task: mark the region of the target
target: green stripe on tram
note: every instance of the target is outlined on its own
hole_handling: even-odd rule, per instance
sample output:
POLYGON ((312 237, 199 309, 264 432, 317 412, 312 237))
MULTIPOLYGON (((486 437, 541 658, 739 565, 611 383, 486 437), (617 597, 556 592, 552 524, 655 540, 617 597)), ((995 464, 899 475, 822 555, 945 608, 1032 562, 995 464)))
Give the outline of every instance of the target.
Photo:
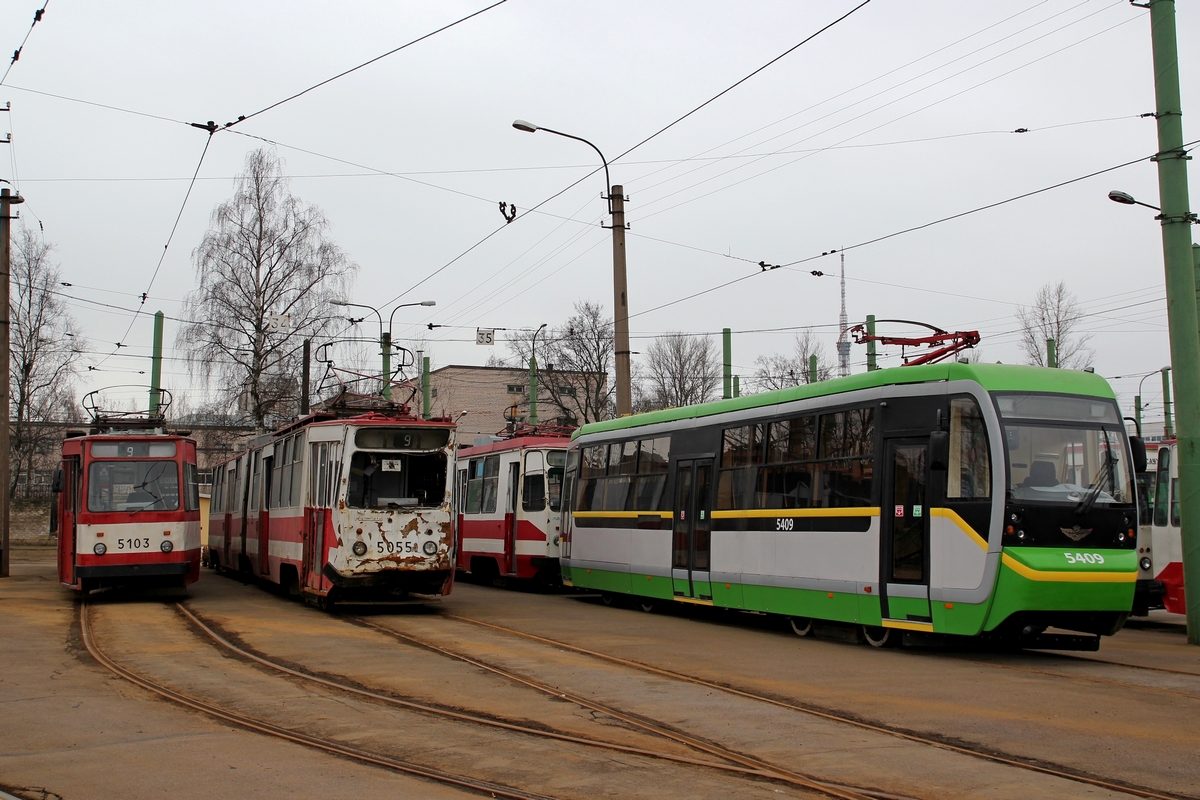
POLYGON ((1103 377, 1088 372, 1017 365, 989 364, 963 364, 953 362, 931 365, 888 368, 779 390, 692 406, 680 407, 587 424, 576 431, 573 438, 586 435, 775 405, 790 402, 885 386, 945 381, 973 380, 990 392, 1002 391, 1049 392, 1116 399, 1112 389, 1103 377))

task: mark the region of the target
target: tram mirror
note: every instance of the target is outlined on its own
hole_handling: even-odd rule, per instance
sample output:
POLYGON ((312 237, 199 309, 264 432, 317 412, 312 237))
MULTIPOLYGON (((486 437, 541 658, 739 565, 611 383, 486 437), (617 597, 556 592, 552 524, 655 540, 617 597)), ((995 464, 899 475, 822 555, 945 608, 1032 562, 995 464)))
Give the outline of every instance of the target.
MULTIPOLYGON (((52 479, 51 490, 55 494, 63 492, 63 472, 61 468, 55 471, 52 479)), ((1144 445, 1143 447, 1143 454, 1144 452, 1144 445)))
POLYGON ((1132 459, 1135 473, 1142 473, 1147 471, 1148 467, 1148 462, 1145 441, 1140 437, 1131 435, 1130 440, 1132 459))
POLYGON ((948 470, 949 452, 949 431, 934 431, 930 433, 929 448, 930 470, 943 471, 948 470))

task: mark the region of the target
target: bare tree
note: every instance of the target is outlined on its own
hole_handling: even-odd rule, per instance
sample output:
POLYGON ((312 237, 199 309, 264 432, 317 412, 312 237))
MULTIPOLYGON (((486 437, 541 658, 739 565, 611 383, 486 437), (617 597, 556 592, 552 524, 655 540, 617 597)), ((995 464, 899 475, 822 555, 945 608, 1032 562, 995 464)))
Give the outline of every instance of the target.
POLYGON ((1021 325, 1021 344, 1027 364, 1047 366, 1047 339, 1055 339, 1057 364, 1060 368, 1081 369, 1090 363, 1095 353, 1087 345, 1091 337, 1079 332, 1078 328, 1082 315, 1076 298, 1061 281, 1056 284, 1047 284, 1040 289, 1032 305, 1018 309, 1017 316, 1021 325))
POLYGON ((199 286, 185 297, 184 322, 177 335, 177 346, 187 352, 189 371, 226 387, 226 403, 239 406, 258 429, 265 429, 269 417, 280 418, 293 415, 298 398, 301 342, 306 338, 319 339, 336 319, 328 314, 332 299, 344 299, 357 268, 327 236, 329 224, 322 211, 292 195, 278 156, 264 147, 248 154, 244 172, 237 178, 234 197, 214 208, 209 229, 193 256, 199 286))
MULTIPOLYGON (((588 301, 579 301, 574 306, 575 313, 561 326, 551 328, 537 336, 537 354, 539 378, 538 400, 540 409, 552 408, 561 423, 576 425, 611 418, 615 384, 610 373, 614 366, 614 335, 612 318, 605 316, 602 305, 588 301)), ((510 333, 506 341, 511 357, 503 360, 489 356, 488 366, 528 367, 534 330, 510 333)), ((543 411, 538 415, 547 421, 551 416, 543 411)))
POLYGON ((57 293, 61 280, 59 268, 50 259, 51 245, 39 240, 30 230, 23 228, 14 238, 10 265, 12 292, 10 305, 11 458, 12 462, 10 497, 14 496, 20 479, 24 475, 27 497, 33 482, 33 476, 39 455, 49 454, 61 436, 61 430, 45 423, 74 419, 74 384, 81 350, 86 349, 86 342, 73 330, 74 322, 63 300, 57 293))
POLYGON ((647 349, 644 365, 643 387, 651 408, 666 408, 698 404, 713 399, 721 383, 722 366, 715 343, 709 336, 692 336, 679 332, 669 332, 651 342, 647 349))
POLYGON ((792 352, 758 357, 755 362, 757 368, 753 379, 755 387, 759 392, 785 388, 813 382, 813 377, 809 374, 810 356, 816 355, 818 360, 818 368, 815 380, 827 380, 833 376, 835 364, 827 355, 818 338, 810 328, 796 335, 794 339, 792 352))

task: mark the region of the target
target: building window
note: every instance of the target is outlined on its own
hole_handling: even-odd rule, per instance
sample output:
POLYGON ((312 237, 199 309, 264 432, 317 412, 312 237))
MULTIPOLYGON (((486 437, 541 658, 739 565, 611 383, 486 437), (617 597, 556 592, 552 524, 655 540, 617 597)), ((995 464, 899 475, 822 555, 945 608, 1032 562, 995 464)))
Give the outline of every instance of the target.
POLYGON ((507 392, 511 394, 523 394, 527 387, 523 384, 508 384, 507 387, 507 392))
POLYGON ((560 396, 576 397, 576 388, 572 386, 562 385, 557 387, 557 391, 560 396))
POLYGON ((437 388, 431 388, 431 396, 432 398, 436 398, 438 396, 438 392, 437 388))

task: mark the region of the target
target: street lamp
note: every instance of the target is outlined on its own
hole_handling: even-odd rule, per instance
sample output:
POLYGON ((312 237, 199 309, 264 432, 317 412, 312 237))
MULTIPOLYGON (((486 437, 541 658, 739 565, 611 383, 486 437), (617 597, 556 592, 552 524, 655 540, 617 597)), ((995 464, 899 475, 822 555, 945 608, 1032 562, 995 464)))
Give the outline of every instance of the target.
POLYGON ((1120 204, 1131 205, 1140 205, 1158 211, 1162 210, 1158 207, 1138 201, 1129 194, 1125 192, 1117 190, 1113 190, 1108 193, 1109 199, 1120 204))
MULTIPOLYGON (((1142 387, 1144 384, 1144 380, 1152 375, 1163 374, 1164 386, 1169 386, 1167 377, 1170 370, 1170 366, 1165 366, 1160 369, 1147 373, 1140 378, 1138 392, 1134 399, 1135 405, 1135 423, 1137 430, 1137 436, 1142 437, 1142 387)), ((1170 405, 1169 388, 1164 392, 1164 406, 1166 413, 1166 418, 1170 419, 1170 405)))
POLYGON ((537 335, 548 326, 543 322, 538 329, 533 333, 531 348, 531 355, 529 365, 529 378, 530 404, 529 421, 531 425, 536 425, 538 421, 537 410, 538 375, 537 371, 536 352, 536 343, 537 335))
POLYGON ((382 357, 382 379, 381 394, 387 400, 391 401, 391 347, 392 323, 397 309, 406 307, 423 306, 429 307, 436 306, 436 301, 428 300, 398 305, 393 308, 389 316, 386 332, 384 328, 381 312, 372 306, 335 299, 330 302, 335 306, 364 308, 375 313, 379 319, 380 329, 380 342, 382 357))
POLYGON ((608 206, 608 210, 612 218, 614 291, 614 319, 617 416, 623 416, 631 413, 631 380, 626 267, 624 204, 623 186, 611 184, 607 161, 598 147, 588 140, 570 134, 536 125, 527 121, 518 119, 513 122, 514 129, 529 133, 542 131, 585 143, 598 153, 604 166, 608 206))

